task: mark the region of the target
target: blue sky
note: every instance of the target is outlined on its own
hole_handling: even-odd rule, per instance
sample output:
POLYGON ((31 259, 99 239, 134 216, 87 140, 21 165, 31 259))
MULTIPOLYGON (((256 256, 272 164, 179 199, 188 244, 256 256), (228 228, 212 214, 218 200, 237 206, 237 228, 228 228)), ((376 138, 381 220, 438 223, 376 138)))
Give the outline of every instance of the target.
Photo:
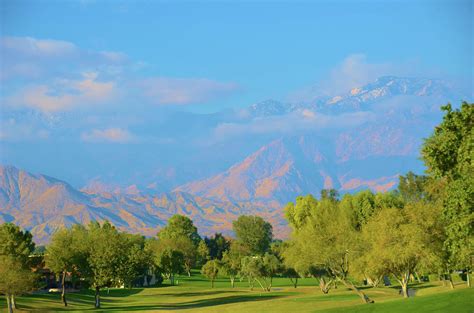
POLYGON ((189 110, 214 110, 230 106, 242 106, 268 98, 284 98, 296 90, 325 80, 330 72, 352 55, 364 55, 360 62, 380 66, 382 72, 390 70, 400 75, 424 75, 460 78, 472 75, 472 1, 315 1, 311 2, 229 1, 222 2, 200 1, 85 1, 2 1, 2 36, 55 40, 69 42, 84 51, 111 51, 124 54, 135 69, 129 64, 127 75, 137 78, 154 77, 181 79, 204 79, 225 85, 207 87, 216 90, 217 95, 197 101, 200 106, 187 106, 189 110))
MULTIPOLYGON (((248 129, 237 110, 269 98, 291 102, 305 101, 317 95, 335 96, 371 82, 383 75, 440 78, 460 82, 472 94, 473 18, 472 1, 199 1, 74 1, 44 0, 38 1, 0 0, 0 162, 61 177, 80 184, 97 175, 114 175, 134 161, 140 169, 131 167, 123 176, 132 177, 140 172, 166 172, 170 166, 187 171, 195 170, 203 159, 214 165, 213 155, 219 155, 223 169, 259 147, 266 137, 257 144, 253 135, 241 140, 241 146, 233 145, 235 139, 221 133, 219 139, 230 143, 224 148, 218 144, 207 153, 201 145, 216 133, 237 123, 238 129, 248 129), (190 113, 209 114, 235 108, 229 115, 194 115, 190 113), (198 154, 193 160, 184 156, 198 154)), ((279 130, 281 121, 270 118, 265 125, 257 120, 249 123, 279 130)))

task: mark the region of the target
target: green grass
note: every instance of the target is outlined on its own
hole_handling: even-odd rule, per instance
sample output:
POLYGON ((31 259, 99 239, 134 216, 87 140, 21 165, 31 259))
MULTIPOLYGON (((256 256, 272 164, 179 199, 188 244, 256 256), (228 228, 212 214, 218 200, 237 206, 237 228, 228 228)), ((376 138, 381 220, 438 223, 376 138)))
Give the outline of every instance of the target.
MULTIPOLYGON (((184 277, 179 277, 179 286, 165 286, 157 288, 112 289, 108 295, 106 291, 102 291, 102 310, 93 309, 94 295, 90 290, 68 295, 69 306, 66 308, 61 305, 59 294, 52 294, 30 295, 18 298, 19 312, 48 312, 59 311, 82 312, 92 311, 97 312, 147 312, 158 311, 163 312, 181 310, 188 312, 289 312, 296 312, 300 313, 309 312, 354 312, 358 313, 375 312, 462 312, 470 313, 474 312, 474 289, 468 289, 460 282, 453 291, 437 283, 429 283, 411 286, 417 290, 415 298, 403 299, 398 293, 398 288, 389 288, 385 287, 364 289, 370 297, 377 303, 368 305, 362 304, 358 296, 341 286, 326 295, 322 294, 317 287, 315 279, 301 279, 298 288, 293 288, 289 280, 282 278, 274 279, 274 287, 272 292, 264 292, 256 288, 252 292, 248 288, 246 282, 237 282, 234 289, 230 288, 229 280, 219 279, 216 283, 214 289, 210 288, 210 283, 199 275, 194 275, 190 278, 184 277)), ((6 307, 4 297, 0 301, 0 308, 6 307)))

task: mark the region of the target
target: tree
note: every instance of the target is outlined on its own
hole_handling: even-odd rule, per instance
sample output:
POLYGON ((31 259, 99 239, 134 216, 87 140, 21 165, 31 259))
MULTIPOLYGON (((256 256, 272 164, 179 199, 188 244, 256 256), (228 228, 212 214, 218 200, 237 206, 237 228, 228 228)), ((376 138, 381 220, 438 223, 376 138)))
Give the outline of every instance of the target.
POLYGON ((321 192, 321 200, 328 199, 333 201, 337 201, 339 197, 339 194, 337 190, 332 188, 330 189, 322 189, 321 192))
POLYGON ((271 245, 271 252, 278 260, 280 264, 280 268, 279 270, 284 276, 289 278, 294 287, 297 288, 298 280, 300 277, 299 273, 292 267, 287 264, 284 260, 284 253, 288 248, 289 244, 288 242, 284 242, 280 240, 275 240, 271 245))
POLYGON ((5 294, 7 302, 8 313, 11 313, 16 306, 15 303, 15 296, 33 290, 35 279, 34 275, 30 269, 24 267, 19 259, 8 255, 0 255, 0 293, 5 294))
POLYGON ((211 258, 213 259, 217 259, 221 260, 224 252, 228 250, 230 247, 230 241, 225 238, 221 233, 215 233, 213 237, 207 238, 205 238, 205 242, 207 245, 209 249, 209 253, 211 258))
MULTIPOLYGON (((30 259, 29 257, 35 249, 35 245, 32 239, 32 234, 28 231, 23 231, 17 226, 11 223, 5 223, 0 226, 0 256, 9 258, 18 266, 17 269, 22 272, 30 271, 30 259)), ((10 301, 12 308, 16 308, 16 301, 15 297, 16 293, 10 293, 10 301)), ((22 289, 20 285, 18 288, 22 289)))
MULTIPOLYGON (((317 279, 321 292, 327 294, 332 286, 333 278, 328 272, 326 268, 319 263, 319 260, 309 257, 302 257, 303 254, 302 247, 295 239, 300 237, 299 233, 303 228, 307 227, 307 223, 312 219, 318 210, 319 202, 311 195, 305 196, 298 196, 296 200, 296 205, 289 203, 286 208, 285 214, 293 230, 293 240, 287 241, 281 253, 284 264, 288 269, 293 269, 295 272, 305 276, 309 275, 317 279)), ((330 203, 335 203, 331 199, 330 203)), ((323 198, 327 200, 327 197, 323 198)))
POLYGON ((18 260, 22 267, 28 266, 29 262, 29 257, 35 249, 35 245, 32 239, 32 234, 28 231, 24 231, 14 224, 10 223, 3 223, 0 227, 0 255, 10 256, 18 260))
POLYGON ((467 282, 470 287, 469 274, 472 270, 472 262, 474 218, 474 192, 473 188, 474 180, 474 104, 463 102, 460 109, 453 110, 451 104, 441 107, 445 113, 442 123, 436 127, 433 134, 425 140, 422 149, 422 157, 428 172, 435 179, 444 180, 447 186, 443 204, 443 216, 446 226, 446 238, 444 244, 444 250, 446 254, 446 265, 449 270, 462 269, 466 271, 468 277, 467 282))
POLYGON ((101 305, 100 298, 100 289, 106 287, 110 287, 120 282, 120 274, 121 265, 125 263, 127 258, 127 252, 126 245, 121 234, 116 230, 117 229, 106 220, 101 226, 98 222, 93 222, 89 225, 88 234, 88 245, 89 245, 87 261, 90 266, 90 276, 91 284, 95 290, 95 307, 99 309, 101 305))
POLYGON ((167 239, 161 239, 159 240, 152 240, 148 241, 148 249, 152 251, 154 263, 158 270, 162 273, 165 278, 170 280, 171 285, 174 285, 175 279, 175 275, 184 272, 184 254, 179 250, 175 247, 173 240, 167 239))
POLYGON ((174 239, 182 237, 186 237, 190 239, 196 247, 200 243, 201 239, 197 231, 197 229, 194 225, 191 219, 187 217, 182 215, 176 214, 171 217, 168 221, 167 225, 158 232, 158 237, 161 239, 174 239))
POLYGON ((145 249, 145 237, 138 235, 134 235, 125 233, 121 233, 121 240, 123 241, 124 251, 122 251, 125 255, 118 269, 118 276, 125 286, 131 287, 138 278, 143 278, 151 266, 152 260, 152 256, 149 250, 145 249))
POLYGON ((405 202, 413 202, 420 201, 427 198, 428 194, 426 188, 428 177, 423 175, 417 175, 410 171, 404 176, 399 176, 399 182, 397 191, 405 202))
MULTIPOLYGON (((259 276, 260 276, 262 271, 263 263, 260 256, 246 256, 241 259, 241 268, 240 273, 241 277, 243 277, 247 278, 249 285, 251 291, 254 287, 254 283, 259 276)), ((264 286, 262 285, 261 284, 261 288, 265 290, 264 286)))
POLYGON ((47 247, 46 254, 46 264, 53 272, 61 274, 61 286, 62 290, 61 295, 61 300, 66 307, 67 305, 65 282, 65 278, 68 273, 72 274, 84 267, 87 256, 86 252, 82 249, 80 244, 78 244, 78 239, 83 238, 79 233, 84 231, 83 226, 75 225, 70 229, 60 229, 51 236, 50 243, 47 247))
POLYGON ((333 199, 326 198, 320 201, 316 209, 311 211, 311 214, 303 226, 292 233, 292 237, 291 252, 298 252, 297 257, 305 261, 298 261, 306 265, 315 264, 325 269, 329 275, 336 278, 346 286, 358 294, 365 303, 369 303, 373 302, 369 297, 355 286, 349 278, 349 266, 358 253, 357 249, 359 236, 354 226, 351 216, 339 206, 339 202, 333 199))
POLYGON ((241 268, 241 272, 242 276, 247 277, 251 289, 253 289, 254 284, 255 280, 260 285, 262 289, 266 291, 270 291, 272 286, 272 280, 275 274, 279 272, 281 268, 281 264, 279 260, 272 254, 267 253, 263 256, 258 255, 256 256, 247 256, 242 259, 241 268))
POLYGON ((214 288, 214 282, 217 277, 219 271, 220 265, 218 260, 210 260, 204 264, 201 270, 201 273, 206 277, 210 279, 211 283, 211 287, 214 288))
POLYGON ((459 179, 452 182, 447 188, 447 196, 444 202, 442 215, 446 224, 445 229, 446 235, 446 239, 444 243, 444 249, 446 253, 447 265, 448 269, 460 269, 465 270, 467 277, 467 283, 470 288, 471 282, 469 273, 472 269, 474 238, 473 233, 474 215, 473 211, 474 205, 474 177, 467 177, 464 179, 459 179))
POLYGON ((421 151, 423 160, 427 168, 428 173, 437 178, 448 177, 454 180, 460 178, 467 177, 473 174, 473 165, 474 117, 474 103, 462 102, 461 108, 453 111, 450 103, 441 108, 445 113, 442 123, 436 127, 433 134, 425 140, 421 151))
POLYGON ((200 241, 198 246, 197 251, 198 263, 201 265, 205 264, 210 258, 210 254, 209 249, 205 241, 203 240, 204 241, 200 241))
POLYGON ((295 230, 300 229, 306 223, 307 219, 311 214, 312 211, 316 208, 318 204, 318 200, 313 197, 311 194, 304 196, 297 196, 295 204, 291 202, 287 204, 284 210, 285 212, 285 216, 291 227, 295 230))
POLYGON ((264 271, 262 277, 263 275, 264 280, 268 279, 267 287, 267 291, 270 291, 272 286, 274 276, 282 272, 283 268, 281 261, 273 254, 267 253, 263 256, 263 262, 264 268, 263 266, 264 271))
POLYGON ((184 236, 181 236, 174 239, 174 245, 176 250, 180 251, 183 255, 183 265, 184 269, 190 278, 191 274, 191 270, 194 265, 195 265, 197 256, 197 248, 194 244, 189 238, 184 236))
POLYGON ((410 276, 418 269, 434 269, 439 263, 441 252, 441 232, 436 207, 421 202, 410 205, 401 210, 397 208, 384 208, 373 217, 362 230, 365 238, 371 238, 366 244, 366 256, 371 262, 367 263, 368 270, 374 272, 380 271, 392 275, 400 284, 404 297, 409 297, 408 284, 410 276))
POLYGON ((237 240, 243 245, 247 247, 251 253, 255 254, 259 254, 263 255, 269 248, 273 237, 271 224, 267 222, 262 218, 257 216, 249 216, 241 215, 237 220, 233 222, 233 230, 236 235, 237 240))
POLYGON ((235 284, 235 279, 238 274, 239 274, 241 267, 241 256, 238 252, 231 249, 231 250, 224 252, 221 263, 220 262, 221 270, 221 271, 223 275, 227 275, 229 278, 231 283, 231 287, 234 288, 235 284))

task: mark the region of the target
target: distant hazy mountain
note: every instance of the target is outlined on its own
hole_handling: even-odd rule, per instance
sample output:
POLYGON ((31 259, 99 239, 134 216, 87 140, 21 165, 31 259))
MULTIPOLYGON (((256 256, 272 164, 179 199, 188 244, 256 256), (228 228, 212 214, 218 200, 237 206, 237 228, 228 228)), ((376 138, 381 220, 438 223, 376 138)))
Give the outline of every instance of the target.
MULTIPOLYGON (((96 193, 87 193, 76 190, 65 182, 47 176, 32 174, 11 166, 0 166, 0 222, 13 222, 31 231, 37 242, 45 242, 52 233, 59 227, 66 227, 76 223, 86 224, 94 220, 102 221, 106 219, 110 221, 120 229, 150 235, 154 235, 166 222, 172 214, 182 214, 191 217, 202 233, 207 235, 216 231, 229 233, 232 221, 239 215, 249 211, 233 203, 211 200, 181 192, 154 194, 143 194, 139 192, 132 194, 96 193)), ((255 208, 249 210, 259 210, 255 208)))
MULTIPOLYGON (((384 191, 395 187, 399 176, 409 170, 422 170, 418 151, 423 138, 429 134, 440 117, 440 104, 444 103, 442 99, 455 99, 460 93, 445 81, 421 78, 399 78, 391 76, 378 78, 374 83, 354 89, 343 95, 330 98, 320 97, 309 103, 287 104, 273 100, 269 100, 255 104, 246 109, 247 113, 263 122, 265 117, 283 116, 299 111, 302 124, 306 116, 316 117, 324 113, 324 118, 343 125, 334 128, 329 127, 319 130, 316 125, 300 135, 288 134, 281 134, 280 138, 264 145, 254 153, 220 173, 211 177, 184 184, 175 189, 215 199, 273 201, 284 204, 301 194, 312 193, 318 194, 322 188, 335 188, 343 192, 351 192, 365 187, 377 191, 384 191), (353 127, 344 127, 344 122, 359 118, 357 115, 346 115, 360 112, 371 118, 353 127)), ((322 121, 314 118, 314 124, 322 121)))
MULTIPOLYGON (((440 106, 450 101, 455 105, 469 98, 452 84, 442 80, 386 76, 337 96, 313 96, 310 101, 294 103, 269 100, 254 104, 244 109, 207 114, 170 112, 147 124, 166 139, 110 146, 99 144, 90 145, 89 155, 71 143, 62 154, 65 158, 63 162, 49 162, 48 167, 67 173, 67 180, 87 181, 81 191, 62 181, 42 175, 36 175, 11 167, 0 167, 0 220, 13 221, 31 230, 39 240, 45 240, 57 227, 94 220, 109 219, 121 229, 153 235, 174 212, 191 216, 203 233, 218 231, 230 232, 232 220, 240 214, 253 213, 260 214, 272 222, 277 234, 283 235, 286 230, 282 207, 297 196, 309 193, 318 195, 323 188, 336 188, 342 193, 368 188, 377 191, 385 191, 396 187, 398 176, 410 170, 421 173, 424 167, 419 159, 419 149, 423 139, 429 135, 441 118, 440 106), (69 154, 79 154, 83 163, 71 165, 69 154)), ((38 159, 46 158, 60 147, 40 143, 19 149, 9 149, 23 153, 38 153, 38 159)), ((53 117, 51 132, 61 128, 53 117)), ((67 117, 63 117, 60 123, 67 124, 67 117)))

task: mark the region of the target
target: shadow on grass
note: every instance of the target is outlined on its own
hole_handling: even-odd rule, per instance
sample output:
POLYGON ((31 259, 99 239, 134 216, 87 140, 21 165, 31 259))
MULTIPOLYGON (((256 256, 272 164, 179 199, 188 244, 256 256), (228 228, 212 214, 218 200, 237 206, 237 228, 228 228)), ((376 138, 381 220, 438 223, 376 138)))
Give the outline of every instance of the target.
MULTIPOLYGON (((127 311, 160 310, 177 310, 197 308, 203 308, 228 304, 247 302, 255 302, 266 301, 285 297, 288 295, 262 294, 250 294, 248 295, 233 295, 208 299, 202 299, 185 302, 173 303, 160 303, 160 299, 157 298, 156 304, 138 304, 136 305, 124 303, 124 300, 120 304, 118 299, 112 299, 103 297, 101 300, 102 304, 101 311, 127 311)), ((83 311, 92 311, 96 309, 93 306, 93 300, 90 294, 77 294, 73 297, 69 297, 70 304, 79 303, 90 304, 90 307, 83 307, 78 310, 83 311)), ((212 292, 192 293, 185 293, 181 296, 188 296, 197 295, 195 296, 210 295, 224 293, 224 291, 210 291, 212 292)), ((28 301, 25 302, 21 301, 25 304, 20 306, 28 311, 36 311, 35 304, 28 301)), ((53 311, 70 311, 72 307, 55 307, 53 311)), ((39 309, 38 311, 46 312, 49 309, 39 309)), ((52 300, 52 298, 48 296, 48 300, 52 300)), ((177 294, 173 294, 175 297, 177 294)))
MULTIPOLYGON (((259 295, 254 295, 229 296, 218 298, 195 300, 195 301, 176 303, 161 303, 146 305, 125 305, 108 307, 106 303, 108 302, 104 302, 100 310, 103 311, 125 311, 129 312, 131 311, 154 310, 177 310, 197 308, 202 308, 215 306, 236 303, 265 301, 285 297, 282 295, 259 295)), ((62 308, 55 308, 54 311, 69 311, 71 308, 60 307, 62 308)), ((91 308, 81 308, 80 311, 91 311, 95 310, 91 304, 91 308)))
POLYGON ((230 296, 218 298, 195 300, 195 301, 167 304, 145 305, 129 306, 115 307, 107 309, 107 311, 121 311, 125 310, 130 311, 153 310, 176 310, 196 308, 202 308, 221 305, 236 303, 265 301, 280 298, 285 296, 279 295, 242 295, 238 296, 230 296))
POLYGON ((216 291, 218 290, 214 291, 194 292, 170 293, 168 294, 160 294, 160 296, 165 296, 184 297, 190 297, 201 296, 216 295, 225 293, 226 294, 238 292, 239 291, 229 290, 216 291))

